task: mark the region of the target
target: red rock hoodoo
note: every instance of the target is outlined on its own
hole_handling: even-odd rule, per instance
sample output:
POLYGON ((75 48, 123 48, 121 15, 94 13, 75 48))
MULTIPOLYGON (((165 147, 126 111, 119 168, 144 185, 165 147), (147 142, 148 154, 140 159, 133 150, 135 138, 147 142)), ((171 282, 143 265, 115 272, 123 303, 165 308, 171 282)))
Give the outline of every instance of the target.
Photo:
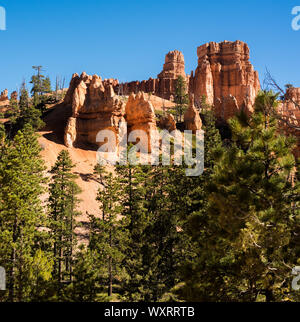
POLYGON ((175 92, 176 83, 178 76, 182 76, 188 81, 185 72, 185 67, 184 56, 179 50, 175 50, 170 52, 166 55, 165 62, 163 67, 163 71, 157 76, 159 78, 140 81, 135 81, 127 83, 120 84, 116 84, 114 88, 116 93, 118 93, 121 95, 129 95, 132 93, 136 93, 140 92, 151 93, 159 97, 169 100, 173 100, 175 92))
POLYGON ((248 113, 252 113, 255 98, 260 88, 260 84, 258 74, 254 69, 249 60, 249 49, 246 43, 239 41, 233 42, 226 41, 219 43, 211 42, 197 48, 198 62, 198 66, 194 75, 192 73, 189 84, 189 91, 195 95, 195 101, 198 106, 205 95, 207 104, 214 105, 217 116, 226 120, 235 115, 236 112, 243 109, 248 113))
POLYGON ((111 130, 115 132, 118 140, 118 136, 119 122, 123 120, 126 102, 116 95, 111 84, 103 82, 98 75, 90 76, 85 73, 83 73, 80 77, 76 74, 73 75, 68 92, 65 98, 65 104, 69 106, 72 101, 72 116, 68 122, 65 133, 65 143, 68 147, 72 147, 76 143, 83 143, 101 145, 99 142, 96 142, 96 137, 99 131, 104 130, 111 130))

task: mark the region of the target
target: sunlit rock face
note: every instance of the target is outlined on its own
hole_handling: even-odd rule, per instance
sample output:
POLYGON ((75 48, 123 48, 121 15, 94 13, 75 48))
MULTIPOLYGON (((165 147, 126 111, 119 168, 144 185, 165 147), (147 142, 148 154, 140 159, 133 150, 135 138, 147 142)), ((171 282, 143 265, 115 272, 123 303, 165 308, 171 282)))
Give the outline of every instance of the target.
POLYGON ((68 146, 72 146, 77 143, 86 143, 91 144, 100 145, 104 142, 97 142, 97 135, 100 130, 111 130, 115 133, 117 142, 118 141, 119 127, 119 123, 124 120, 124 115, 126 103, 123 99, 115 94, 112 85, 108 82, 103 82, 101 78, 98 75, 90 76, 85 73, 83 73, 80 77, 76 74, 73 75, 68 92, 65 99, 65 104, 72 104, 72 116, 67 125, 65 133, 65 144, 68 146))
POLYGON ((185 63, 183 54, 179 50, 174 50, 166 54, 165 61, 162 72, 155 79, 151 78, 147 80, 139 81, 126 82, 121 84, 117 83, 114 87, 115 93, 120 93, 124 95, 129 95, 133 93, 137 94, 139 92, 151 93, 156 96, 163 98, 167 100, 174 100, 177 78, 180 76, 184 77, 188 83, 188 78, 185 73, 185 63))
POLYGON ((257 94, 260 88, 260 84, 258 74, 254 69, 249 60, 249 49, 247 44, 241 41, 231 42, 226 41, 219 43, 211 42, 198 47, 197 51, 198 59, 198 66, 194 74, 192 73, 189 84, 190 93, 194 93, 196 105, 200 105, 204 95, 207 103, 214 106, 216 115, 217 116, 226 120, 235 115, 236 112, 243 109, 245 112, 250 113, 253 111, 253 105, 257 94))

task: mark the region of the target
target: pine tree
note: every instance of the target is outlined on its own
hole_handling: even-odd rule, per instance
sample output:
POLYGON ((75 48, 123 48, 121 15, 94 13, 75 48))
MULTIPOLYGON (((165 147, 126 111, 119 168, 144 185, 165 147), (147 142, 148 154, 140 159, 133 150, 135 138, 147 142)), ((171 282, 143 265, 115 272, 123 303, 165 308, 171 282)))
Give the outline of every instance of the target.
MULTIPOLYGON (((123 237, 120 217, 122 206, 119 201, 120 187, 118 180, 113 174, 104 172, 101 177, 103 186, 98 192, 97 199, 100 205, 101 212, 100 217, 97 217, 90 215, 90 241, 89 246, 90 250, 97 252, 101 268, 99 275, 103 285, 107 285, 107 293, 110 298, 113 294, 113 284, 116 280, 116 277, 122 273, 121 264, 124 257, 122 253, 122 237, 123 237)), ((99 172, 99 167, 96 168, 99 172)))
POLYGON ((20 129, 24 128, 26 124, 30 125, 34 130, 38 130, 44 126, 44 122, 41 120, 42 115, 41 111, 33 106, 32 105, 30 101, 28 92, 26 88, 25 82, 23 82, 20 92, 19 108, 20 112, 19 116, 16 121, 15 128, 15 132, 20 129))
POLYGON ((102 265, 99 261, 99 256, 96 251, 92 251, 88 248, 81 245, 75 255, 74 264, 73 277, 73 281, 69 290, 67 298, 68 301, 81 302, 96 302, 99 298, 100 286, 99 269, 99 265, 102 265))
POLYGON ((33 100, 35 108, 38 104, 42 103, 41 102, 41 96, 43 92, 43 83, 45 79, 45 76, 41 74, 42 66, 33 66, 32 68, 37 71, 37 74, 32 76, 30 84, 31 82, 32 86, 31 93, 33 96, 33 100))
POLYGON ((71 282, 73 278, 73 264, 74 248, 76 244, 75 228, 77 227, 76 218, 79 214, 76 210, 78 202, 77 196, 80 192, 80 189, 75 181, 76 175, 72 174, 73 165, 68 151, 63 149, 60 153, 54 166, 51 171, 52 175, 52 180, 49 191, 49 221, 54 243, 53 247, 54 265, 54 275, 60 292, 64 282, 71 282))
POLYGON ((43 192, 43 185, 45 182, 43 172, 45 168, 43 162, 40 157, 40 147, 38 143, 37 138, 30 127, 26 126, 23 131, 19 131, 13 141, 5 144, 1 155, 0 170, 0 265, 6 268, 8 291, 4 294, 4 299, 12 302, 17 301, 29 301, 43 295, 45 291, 39 287, 51 278, 51 270, 48 269, 51 265, 51 260, 43 249, 46 239, 43 229, 45 226, 45 217, 41 203, 41 196, 43 192), (48 262, 49 266, 44 266, 40 263, 45 260, 48 262))
POLYGON ((20 111, 18 101, 12 98, 11 97, 10 102, 9 111, 8 116, 10 119, 11 124, 14 125, 17 121, 18 117, 19 119, 20 111))
POLYGON ((26 84, 24 80, 21 86, 20 92, 20 96, 19 103, 21 113, 23 113, 28 109, 29 105, 29 97, 28 90, 26 88, 26 84))
POLYGON ((144 261, 145 273, 143 282, 147 291, 145 300, 153 302, 159 301, 163 299, 171 300, 176 298, 170 291, 180 282, 180 271, 182 263, 186 262, 190 257, 190 237, 186 235, 184 229, 183 212, 185 212, 185 196, 183 188, 183 182, 185 177, 185 173, 183 168, 159 166, 151 167, 151 171, 148 175, 149 179, 146 186, 146 206, 149 219, 145 232, 144 261))
POLYGON ((52 93, 51 82, 50 78, 48 75, 44 80, 43 78, 42 85, 42 92, 43 94, 48 93, 52 93))
POLYGON ((187 92, 186 83, 183 77, 181 76, 179 76, 176 83, 175 94, 175 101, 176 105, 175 107, 177 122, 181 122, 182 121, 182 117, 186 110, 188 106, 189 100, 187 92))
POLYGON ((125 256, 122 264, 127 274, 127 278, 122 280, 122 290, 127 301, 142 301, 145 297, 147 291, 143 282, 146 274, 144 264, 145 258, 144 253, 146 241, 145 230, 147 226, 149 219, 147 212, 145 198, 145 183, 147 179, 147 170, 145 167, 138 165, 135 166, 129 163, 127 166, 118 166, 115 168, 120 179, 120 185, 121 189, 120 194, 120 202, 123 206, 122 217, 122 224, 124 228, 124 234, 123 243, 125 256))
POLYGON ((297 220, 299 214, 296 197, 299 193, 297 186, 292 187, 291 180, 295 162, 292 152, 294 142, 293 138, 286 138, 279 133, 276 121, 270 112, 277 104, 277 96, 270 92, 261 92, 256 99, 254 114, 248 120, 243 114, 231 120, 230 124, 233 135, 233 144, 225 150, 216 152, 216 161, 208 188, 209 200, 207 211, 200 225, 195 225, 194 234, 204 234, 205 240, 199 238, 198 242, 200 254, 198 261, 191 266, 192 276, 185 275, 186 286, 183 297, 187 300, 197 301, 272 301, 285 299, 290 292, 289 278, 290 269, 297 260, 297 253, 294 247, 296 232, 299 227, 297 220))

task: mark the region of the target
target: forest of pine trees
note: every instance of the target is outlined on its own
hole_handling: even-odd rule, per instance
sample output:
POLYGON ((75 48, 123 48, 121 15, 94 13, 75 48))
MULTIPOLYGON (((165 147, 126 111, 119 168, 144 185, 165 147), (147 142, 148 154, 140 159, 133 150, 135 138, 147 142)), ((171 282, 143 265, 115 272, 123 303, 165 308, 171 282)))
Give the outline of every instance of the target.
MULTIPOLYGON (((145 301, 149 302, 170 301, 247 301, 251 302, 294 301, 300 300, 300 294, 291 289, 292 268, 300 264, 299 164, 292 154, 295 144, 295 140, 282 134, 273 113, 269 114, 269 106, 276 110, 277 96, 272 92, 260 92, 256 100, 254 113, 250 118, 241 113, 229 121, 231 139, 224 143, 216 126, 213 112, 206 105, 201 110, 205 134, 205 171, 200 177, 186 177, 184 166, 166 166, 118 165, 113 170, 97 165, 94 174, 99 184, 97 199, 99 206, 98 213, 88 214, 89 222, 88 237, 85 243, 79 242, 76 232, 80 224, 77 219, 80 188, 76 183, 76 175, 72 174, 73 163, 67 150, 62 150, 48 176, 40 154, 41 150, 35 132, 42 122, 36 108, 29 103, 28 94, 24 85, 21 90, 21 96, 13 127, 9 133, 0 126, 0 263, 7 271, 7 291, 0 291, 0 302, 64 301, 79 302, 125 301, 130 302, 145 301), (47 201, 42 198, 47 193, 47 201)), ((41 91, 39 78, 34 78, 34 92, 37 98, 41 91)))

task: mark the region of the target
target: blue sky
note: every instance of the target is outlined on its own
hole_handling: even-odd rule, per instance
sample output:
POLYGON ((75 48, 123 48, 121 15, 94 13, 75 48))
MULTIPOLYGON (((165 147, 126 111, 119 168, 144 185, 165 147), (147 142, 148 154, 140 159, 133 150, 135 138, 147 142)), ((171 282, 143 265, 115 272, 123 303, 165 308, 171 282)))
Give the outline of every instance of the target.
POLYGON ((141 80, 155 77, 161 71, 165 55, 170 50, 178 49, 184 53, 187 73, 196 68, 197 64, 196 48, 207 42, 228 40, 233 41, 238 39, 247 42, 250 47, 251 61, 263 81, 266 66, 281 84, 291 83, 300 87, 300 31, 295 31, 291 28, 292 8, 300 4, 300 0, 281 0, 277 1, 261 0, 242 1, 162 0, 105 0, 50 0, 0 0, 0 6, 5 7, 7 16, 7 31, 0 31, 1 54, 0 59, 0 89, 14 90, 20 85, 23 79, 29 80, 32 73, 32 65, 43 65, 46 74, 54 81, 56 75, 66 78, 68 84, 72 73, 85 71, 90 74, 97 74, 105 78, 117 78, 121 81, 141 80))

